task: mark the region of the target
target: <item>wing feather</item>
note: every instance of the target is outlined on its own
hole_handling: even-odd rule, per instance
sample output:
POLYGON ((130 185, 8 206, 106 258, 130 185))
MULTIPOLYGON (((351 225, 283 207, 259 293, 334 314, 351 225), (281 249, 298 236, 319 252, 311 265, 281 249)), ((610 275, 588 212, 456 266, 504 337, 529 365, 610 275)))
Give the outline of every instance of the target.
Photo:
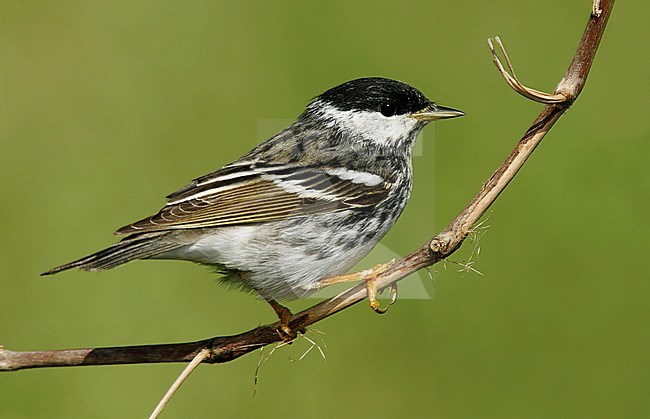
POLYGON ((270 165, 255 161, 230 165, 198 179, 168 196, 168 203, 158 213, 119 229, 115 234, 128 234, 166 230, 244 225, 284 219, 290 217, 348 209, 368 208, 377 205, 387 197, 392 184, 373 174, 335 169, 281 165, 270 165))

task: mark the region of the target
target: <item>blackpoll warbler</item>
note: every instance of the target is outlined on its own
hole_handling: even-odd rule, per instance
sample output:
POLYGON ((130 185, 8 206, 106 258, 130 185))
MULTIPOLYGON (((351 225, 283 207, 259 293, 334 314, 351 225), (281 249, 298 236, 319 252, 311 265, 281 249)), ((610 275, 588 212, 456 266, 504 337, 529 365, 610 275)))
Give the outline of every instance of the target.
MULTIPOLYGON (((426 124, 433 120, 463 116, 463 112, 440 106, 430 101, 418 90, 404 83, 384 78, 362 78, 334 87, 314 99, 295 123, 256 147, 240 159, 194 181, 168 196, 167 204, 156 214, 121 228, 115 234, 127 236, 119 242, 101 251, 47 271, 44 276, 77 267, 89 271, 106 270, 136 259, 182 259, 213 266, 224 274, 223 281, 257 293, 270 302, 282 320, 282 330, 289 333, 287 326, 290 312, 274 300, 305 297, 325 284, 322 280, 343 274, 367 254, 393 225, 406 205, 412 186, 411 151, 417 135, 426 124)), ((366 278, 372 307, 379 311, 371 276, 366 278)), ((335 278, 326 283, 340 282, 335 278)), ((346 275, 339 280, 350 280, 346 275)))

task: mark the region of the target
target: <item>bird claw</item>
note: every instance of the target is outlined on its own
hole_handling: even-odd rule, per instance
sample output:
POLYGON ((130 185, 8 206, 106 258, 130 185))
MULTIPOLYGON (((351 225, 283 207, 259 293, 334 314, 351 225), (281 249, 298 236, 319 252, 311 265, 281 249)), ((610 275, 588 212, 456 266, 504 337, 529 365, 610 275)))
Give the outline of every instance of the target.
POLYGON ((298 332, 294 331, 289 324, 292 316, 292 312, 286 307, 280 304, 274 300, 267 300, 278 316, 280 323, 279 327, 275 330, 283 342, 290 342, 294 340, 297 336, 298 332))
POLYGON ((393 282, 390 286, 390 290, 391 300, 385 308, 381 308, 378 298, 378 292, 376 282, 377 277, 388 270, 395 263, 392 261, 387 263, 381 264, 373 268, 360 273, 361 278, 365 281, 368 297, 370 307, 378 314, 384 314, 388 311, 389 307, 395 303, 397 299, 397 284, 393 282))
POLYGON ((388 307, 394 304, 397 298, 397 284, 394 283, 390 285, 391 299, 387 307, 381 308, 377 297, 378 295, 378 290, 376 284, 377 277, 389 270, 396 261, 393 260, 389 262, 380 264, 371 269, 367 269, 363 271, 351 274, 343 275, 325 279, 320 282, 319 286, 325 286, 343 282, 349 282, 361 280, 365 282, 370 307, 378 314, 384 314, 388 309, 388 307))
POLYGON ((291 329, 288 325, 284 324, 281 324, 276 330, 277 335, 279 336, 282 341, 286 343, 290 343, 297 338, 297 333, 291 329))

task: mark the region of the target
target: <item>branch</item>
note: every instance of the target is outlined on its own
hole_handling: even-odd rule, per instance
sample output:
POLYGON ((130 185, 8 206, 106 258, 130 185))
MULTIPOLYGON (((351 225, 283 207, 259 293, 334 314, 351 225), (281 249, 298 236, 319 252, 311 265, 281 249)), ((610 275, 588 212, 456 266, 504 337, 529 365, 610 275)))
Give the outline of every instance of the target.
MULTIPOLYGON (((504 162, 484 184, 478 193, 462 212, 441 232, 414 252, 393 264, 390 269, 378 276, 376 283, 379 289, 388 287, 412 273, 441 261, 457 250, 480 218, 512 179, 557 120, 573 103, 582 91, 613 6, 614 0, 595 0, 584 34, 569 68, 553 93, 549 95, 523 86, 514 75, 514 71, 502 45, 498 42, 506 59, 511 75, 505 76, 507 73, 494 52, 496 63, 502 73, 515 90, 534 100, 544 99, 545 107, 504 162)), ((208 350, 204 363, 221 363, 230 361, 259 348, 281 340, 277 331, 279 321, 234 336, 216 337, 195 342, 170 344, 123 347, 24 352, 11 351, 0 346, 0 372, 30 368, 91 365, 178 362, 190 362, 203 351, 208 350)), ((309 326, 366 299, 366 286, 361 284, 294 315, 289 323, 292 330, 304 330, 309 326)))

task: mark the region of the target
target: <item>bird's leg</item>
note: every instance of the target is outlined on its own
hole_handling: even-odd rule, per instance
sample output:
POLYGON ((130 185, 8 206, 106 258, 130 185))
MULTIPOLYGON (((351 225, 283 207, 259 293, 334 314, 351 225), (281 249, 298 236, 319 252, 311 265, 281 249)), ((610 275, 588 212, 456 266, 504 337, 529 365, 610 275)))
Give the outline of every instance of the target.
POLYGON ((356 273, 338 276, 324 279, 320 283, 321 286, 325 286, 345 282, 351 282, 363 280, 366 286, 370 307, 379 314, 384 314, 390 305, 394 304, 397 298, 397 284, 395 283, 391 284, 390 288, 391 294, 391 300, 388 306, 384 308, 380 308, 380 304, 377 298, 378 292, 376 284, 377 277, 388 270, 393 265, 394 261, 391 262, 380 264, 370 269, 364 270, 356 273))
POLYGON ((280 320, 280 326, 278 332, 284 341, 290 341, 296 338, 297 334, 290 328, 289 323, 292 316, 292 312, 286 307, 280 304, 276 301, 272 299, 266 299, 278 316, 280 320))
MULTIPOLYGON (((280 304, 276 301, 265 297, 260 293, 260 294, 269 304, 273 309, 277 315, 280 321, 280 326, 277 331, 283 341, 288 342, 296 338, 297 333, 292 330, 289 325, 293 313, 286 307, 280 304)), ((244 283, 251 284, 247 273, 239 271, 238 274, 244 283)))

